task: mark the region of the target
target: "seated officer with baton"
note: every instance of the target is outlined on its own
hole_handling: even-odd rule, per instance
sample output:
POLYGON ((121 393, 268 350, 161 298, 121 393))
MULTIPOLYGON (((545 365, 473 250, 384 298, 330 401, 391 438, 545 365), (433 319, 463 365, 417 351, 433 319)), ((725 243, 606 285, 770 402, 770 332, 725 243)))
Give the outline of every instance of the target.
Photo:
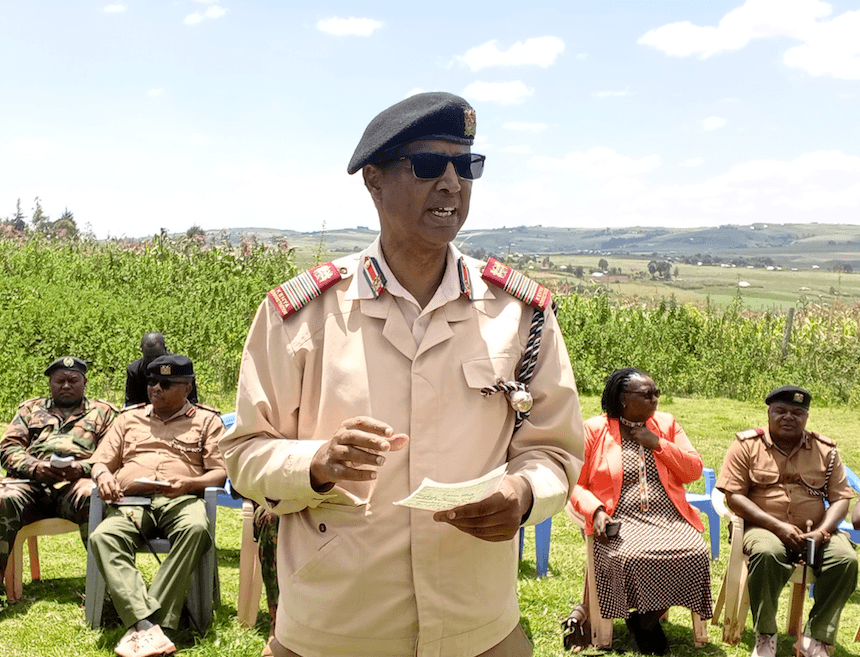
POLYGON ((853 492, 847 482, 845 471, 833 440, 805 429, 812 395, 801 387, 786 385, 771 391, 765 399, 768 409, 768 427, 739 432, 727 453, 716 486, 725 493, 728 506, 745 521, 743 548, 749 559, 748 585, 751 609, 757 638, 752 657, 776 657, 776 612, 779 595, 793 573, 797 562, 808 562, 816 576, 815 601, 799 641, 803 657, 825 657, 831 654, 842 609, 855 588, 857 579, 857 556, 847 536, 838 530, 839 523, 846 515, 853 492), (807 543, 814 543, 818 556, 812 560, 807 543))
POLYGON ((142 404, 124 409, 91 458, 93 479, 98 484, 100 496, 107 502, 120 502, 125 495, 152 496, 146 505, 108 506, 105 519, 90 535, 90 544, 120 619, 129 628, 114 651, 122 657, 148 657, 175 652, 176 648, 159 626, 176 629, 193 572, 212 540, 204 503, 200 495, 206 487, 224 485, 226 472, 218 446, 224 427, 215 409, 187 401, 194 378, 193 365, 188 357, 173 354, 155 358, 147 368, 150 404, 142 404), (171 540, 171 548, 148 590, 134 561, 135 551, 158 532, 171 540))

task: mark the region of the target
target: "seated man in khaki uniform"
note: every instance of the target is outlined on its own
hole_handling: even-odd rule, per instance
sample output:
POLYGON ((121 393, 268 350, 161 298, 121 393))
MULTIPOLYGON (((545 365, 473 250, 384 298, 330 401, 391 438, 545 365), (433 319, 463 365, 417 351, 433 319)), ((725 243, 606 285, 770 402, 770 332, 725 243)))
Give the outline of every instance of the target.
POLYGON ((856 586, 858 567, 856 554, 846 534, 837 529, 846 514, 853 494, 834 442, 825 436, 806 430, 811 393, 796 386, 783 386, 770 392, 765 400, 768 407, 768 427, 741 431, 728 450, 716 486, 726 494, 727 503, 745 522, 743 548, 749 559, 748 587, 754 626, 757 638, 752 657, 776 657, 776 613, 779 596, 805 551, 806 541, 812 538, 820 557, 810 565, 816 576, 815 599, 800 642, 801 653, 806 657, 826 657, 831 654, 842 609, 856 586))
POLYGON ((176 649, 159 626, 176 629, 193 571, 212 542, 204 503, 200 495, 206 487, 224 485, 227 473, 217 445, 225 429, 215 410, 187 400, 194 377, 192 360, 180 355, 166 355, 155 359, 148 366, 148 388, 150 403, 124 409, 92 457, 92 477, 98 484, 100 496, 107 502, 121 501, 124 495, 151 496, 150 504, 140 506, 108 506, 105 519, 90 535, 90 544, 120 618, 129 629, 114 649, 120 657, 146 657, 173 653, 176 649), (158 533, 168 536, 172 545, 148 590, 135 564, 134 553, 145 542, 141 532, 149 537, 158 533))

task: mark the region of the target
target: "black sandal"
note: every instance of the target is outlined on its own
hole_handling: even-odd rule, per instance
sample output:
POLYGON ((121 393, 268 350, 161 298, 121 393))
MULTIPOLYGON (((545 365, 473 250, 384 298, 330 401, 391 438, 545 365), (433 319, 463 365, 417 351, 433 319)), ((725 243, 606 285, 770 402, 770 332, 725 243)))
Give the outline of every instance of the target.
POLYGON ((569 615, 562 623, 564 649, 577 653, 591 644, 591 630, 586 605, 579 603, 574 606, 569 615))

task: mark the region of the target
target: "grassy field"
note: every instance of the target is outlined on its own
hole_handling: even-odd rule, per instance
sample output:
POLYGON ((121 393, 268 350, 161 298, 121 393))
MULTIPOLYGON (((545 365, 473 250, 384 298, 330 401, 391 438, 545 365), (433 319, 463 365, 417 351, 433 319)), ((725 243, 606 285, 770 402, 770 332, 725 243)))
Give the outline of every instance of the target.
MULTIPOLYGON (((76 534, 41 539, 40 545, 43 580, 32 584, 25 578, 23 601, 0 608, 0 657, 67 657, 71 655, 87 657, 107 657, 123 632, 114 615, 102 630, 91 630, 85 626, 82 597, 85 577, 85 551, 76 534)), ((524 558, 520 565, 519 591, 522 622, 534 642, 536 657, 566 655, 561 646, 560 620, 567 616, 571 606, 583 597, 584 543, 578 528, 562 513, 553 519, 549 577, 535 580, 533 531, 527 529, 524 558)), ((183 656, 259 656, 267 633, 268 615, 261 612, 256 629, 244 630, 235 621, 241 521, 237 509, 219 509, 216 539, 218 548, 222 603, 206 636, 199 638, 184 630, 173 636, 183 656)), ((707 400, 674 398, 661 401, 661 409, 675 414, 703 456, 706 464, 718 470, 727 446, 738 430, 760 425, 767 420, 763 404, 720 399, 707 400)), ((740 645, 732 647, 721 644, 721 627, 709 625, 709 644, 700 650, 693 647, 689 611, 674 607, 666 627, 674 655, 716 655, 724 657, 748 656, 754 640, 749 619, 740 645)), ((856 429, 856 412, 850 407, 812 408, 809 426, 839 441, 842 458, 856 469, 860 468, 860 444, 852 440, 856 429)), ((860 644, 852 642, 860 620, 860 594, 855 593, 844 611, 835 656, 842 657, 860 654, 860 644)), ((726 528, 722 526, 723 542, 720 559, 712 563, 713 593, 717 595, 727 559, 726 528)), ((623 622, 615 622, 614 655, 630 651, 631 641, 623 622)), ((600 399, 589 397, 582 399, 584 418, 598 413, 600 399)), ((778 645, 778 657, 791 655, 792 638, 781 633, 778 645)), ((151 574, 155 562, 142 556, 144 571, 151 574)), ((703 491, 703 482, 693 484, 690 490, 703 491)), ((784 593, 781 607, 784 615, 788 596, 784 593)), ((229 407, 229 399, 218 400, 225 409, 229 407)))

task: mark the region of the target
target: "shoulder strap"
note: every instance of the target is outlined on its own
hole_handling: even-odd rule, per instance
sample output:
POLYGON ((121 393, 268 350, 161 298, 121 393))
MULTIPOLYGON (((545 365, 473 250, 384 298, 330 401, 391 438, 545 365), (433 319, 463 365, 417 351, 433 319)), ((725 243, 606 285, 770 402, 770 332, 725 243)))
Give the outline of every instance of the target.
POLYGON ((331 261, 302 273, 269 291, 268 295, 283 320, 292 315, 341 279, 340 271, 331 261))
POLYGON ((482 279, 491 284, 504 290, 521 301, 542 311, 546 309, 551 303, 551 294, 549 289, 494 258, 490 257, 482 273, 482 279))

